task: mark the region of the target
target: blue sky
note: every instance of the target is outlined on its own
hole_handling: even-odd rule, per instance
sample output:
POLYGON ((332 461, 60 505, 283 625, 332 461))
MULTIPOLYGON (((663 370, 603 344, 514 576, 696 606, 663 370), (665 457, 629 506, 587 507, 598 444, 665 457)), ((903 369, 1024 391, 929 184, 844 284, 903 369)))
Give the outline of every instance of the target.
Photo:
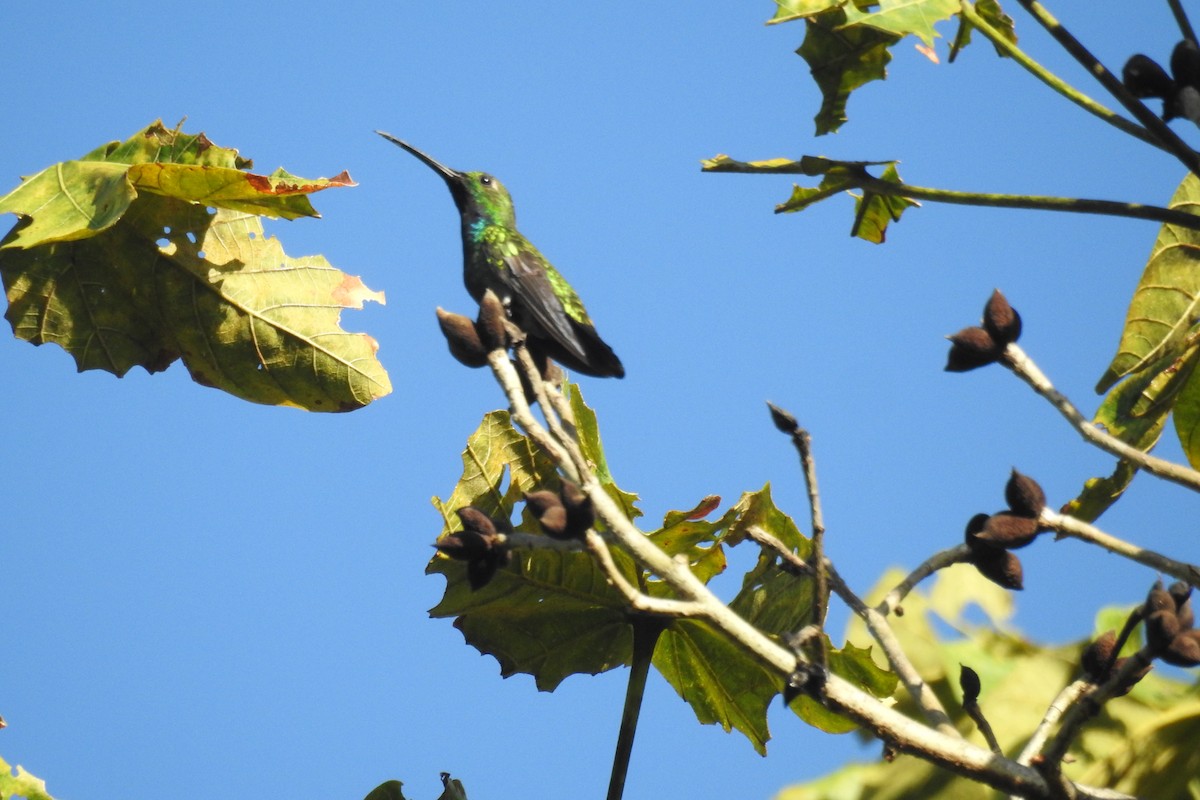
MULTIPOLYGON (((713 492, 730 501, 771 481, 777 501, 801 521, 808 515, 793 452, 768 423, 765 399, 790 408, 813 433, 832 554, 845 577, 864 592, 882 572, 957 542, 970 515, 999 508, 1010 466, 1037 477, 1056 506, 1111 464, 1002 369, 947 376, 944 335, 974 322, 992 287, 1002 288, 1026 319, 1022 346, 1088 412, 1156 231, 1151 223, 932 206, 908 212, 882 248, 849 238, 851 200, 840 198, 797 216, 770 213, 791 192, 789 178, 700 174, 698 160, 724 152, 741 159, 817 154, 850 159, 899 158, 907 181, 950 188, 1086 196, 1165 204, 1184 172, 1178 164, 1083 114, 977 43, 955 65, 935 65, 902 42, 887 81, 856 93, 843 132, 814 141, 811 121, 820 99, 800 58, 801 25, 765 27, 772 3, 449 4, 133 3, 103 12, 83 3, 7 3, 0 12, 0 64, 8 78, 0 134, 0 192, 41 168, 130 135, 158 117, 237 149, 260 169, 327 177, 347 168, 360 185, 315 196, 324 219, 267 223, 292 257, 316 252, 388 295, 388 305, 343 314, 343 327, 373 334, 396 392, 353 415, 320 415, 251 405, 191 383, 179 364, 160 375, 76 374, 67 354, 0 337, 0 414, 6 419, 2 613, 8 645, 0 662, 0 755, 42 776, 56 798, 360 797, 384 779, 400 778, 413 798, 436 797, 443 769, 463 780, 472 798, 599 796, 607 780, 626 672, 569 680, 548 696, 523 675, 506 680, 444 620, 428 620, 443 580, 422 574, 441 523, 429 500, 453 489, 466 436, 502 398, 486 374, 452 362, 433 318, 436 305, 468 313, 455 211, 440 179, 371 131, 387 129, 455 168, 493 171, 514 194, 522 230, 572 281, 629 372, 623 382, 582 378, 619 484, 641 494, 650 521, 713 492)), ((628 797, 762 797, 878 748, 818 734, 774 707, 768 759, 739 736, 702 726, 662 680, 652 676, 629 781, 628 797)), ((1018 599, 1017 627, 1048 642, 1085 637, 1100 605, 1134 602, 1154 576, 1067 540, 1023 550, 1027 589, 1018 599)), ((1051 9, 1115 69, 1136 50, 1165 61, 1178 35, 1164 2, 1133 15, 1125 2, 1063 2, 1051 9)), ((1115 533, 1195 562, 1197 499, 1143 477, 1102 522, 1115 533)), ((1090 92, 1098 92, 1011 3, 1025 47, 1090 92)))

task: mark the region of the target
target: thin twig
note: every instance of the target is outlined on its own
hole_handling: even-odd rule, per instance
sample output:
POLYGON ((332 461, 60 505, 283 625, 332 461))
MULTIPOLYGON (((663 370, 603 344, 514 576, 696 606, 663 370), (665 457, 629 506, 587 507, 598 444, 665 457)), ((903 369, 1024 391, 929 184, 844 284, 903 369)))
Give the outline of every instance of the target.
POLYGON ((990 748, 995 754, 1003 756, 1004 754, 994 732, 977 701, 963 702, 963 709, 974 722, 990 748))
POLYGON ((1097 545, 1111 552, 1176 578, 1194 586, 1200 586, 1200 567, 1176 560, 1117 538, 1087 523, 1070 516, 1058 513, 1049 508, 1043 508, 1039 519, 1040 523, 1064 535, 1097 545))
POLYGON ((1093 684, 1085 680, 1076 680, 1065 687, 1052 701, 1038 726, 1016 759, 1018 763, 1029 765, 1034 757, 1041 750, 1048 739, 1051 731, 1067 710, 1092 688, 1093 684))
POLYGON ((958 563, 963 563, 969 561, 970 551, 965 543, 933 554, 916 568, 890 591, 876 607, 877 611, 886 616, 895 612, 912 589, 923 580, 937 571, 958 563))
POLYGON ((1127 459, 1145 471, 1193 490, 1200 491, 1200 473, 1185 466, 1153 456, 1126 443, 1099 428, 1089 420, 1062 394, 1058 391, 1027 354, 1015 344, 1008 344, 1001 362, 1039 394, 1053 405, 1088 442, 1119 458, 1127 459))
MULTIPOLYGON (((926 682, 922 679, 900 644, 885 615, 867 605, 851 590, 827 559, 826 568, 832 590, 863 620, 872 636, 879 644, 893 670, 904 684, 906 689, 931 724, 948 735, 961 735, 953 725, 940 701, 926 682)), ((790 568, 797 572, 812 575, 815 570, 774 536, 758 526, 749 526, 746 534, 758 544, 777 553, 790 568)))
POLYGON ((1165 149, 1174 155, 1193 173, 1200 175, 1200 154, 1191 148, 1158 116, 1130 92, 1116 76, 1110 71, 1076 38, 1036 0, 1017 0, 1059 43, 1071 55, 1161 143, 1165 149))
POLYGON ((1025 53, 1016 44, 1005 37, 980 15, 973 4, 967 0, 961 0, 962 15, 990 41, 995 47, 1015 61, 1053 90, 1090 113, 1128 134, 1157 147, 1164 146, 1140 126, 1107 108, 1064 81, 1025 53))

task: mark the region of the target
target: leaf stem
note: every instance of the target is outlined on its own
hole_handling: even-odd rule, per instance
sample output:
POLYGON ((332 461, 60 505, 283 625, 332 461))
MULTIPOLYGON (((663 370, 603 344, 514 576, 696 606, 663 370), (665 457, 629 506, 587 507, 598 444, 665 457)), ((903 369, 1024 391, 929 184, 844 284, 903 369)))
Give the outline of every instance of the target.
POLYGON ((980 14, 969 0, 962 0, 961 7, 963 17, 988 38, 994 46, 1022 66, 1036 78, 1053 90, 1090 113, 1128 134, 1157 147, 1163 147, 1156 138, 1139 125, 1109 109, 1066 82, 1036 61, 998 31, 980 14))
POLYGON ((623 793, 639 716, 653 654, 658 639, 665 628, 663 621, 645 616, 639 616, 632 619, 633 637, 633 651, 630 672, 607 796, 607 800, 621 800, 623 793))

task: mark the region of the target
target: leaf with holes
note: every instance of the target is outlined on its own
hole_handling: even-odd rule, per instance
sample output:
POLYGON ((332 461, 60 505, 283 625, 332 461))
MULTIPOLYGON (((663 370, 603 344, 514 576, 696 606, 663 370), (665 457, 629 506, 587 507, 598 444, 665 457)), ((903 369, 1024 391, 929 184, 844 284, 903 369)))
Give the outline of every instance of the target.
POLYGON ((6 315, 17 337, 36 344, 57 343, 73 356, 79 370, 101 369, 123 377, 134 365, 156 373, 181 358, 195 381, 255 402, 324 411, 357 409, 392 391, 389 378, 375 355, 378 346, 371 337, 340 329, 341 311, 385 298, 317 256, 289 258, 276 238, 265 236, 258 213, 290 218, 316 214, 305 195, 327 187, 351 185, 348 176, 307 182, 280 170, 268 177, 243 171, 250 163, 199 135, 184 135, 155 123, 125 142, 108 144, 79 159, 49 167, 0 199, 0 212, 16 212, 19 222, 0 243, 0 269, 9 305, 6 315))

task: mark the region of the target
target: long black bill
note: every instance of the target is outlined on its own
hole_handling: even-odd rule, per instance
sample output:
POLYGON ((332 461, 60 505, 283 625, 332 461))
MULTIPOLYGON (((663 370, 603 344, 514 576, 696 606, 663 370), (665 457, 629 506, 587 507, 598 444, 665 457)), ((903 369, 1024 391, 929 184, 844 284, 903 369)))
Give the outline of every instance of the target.
POLYGON ((377 134, 412 154, 443 177, 448 183, 452 184, 461 179, 462 174, 442 164, 425 153, 403 141, 383 131, 375 130, 377 134))

